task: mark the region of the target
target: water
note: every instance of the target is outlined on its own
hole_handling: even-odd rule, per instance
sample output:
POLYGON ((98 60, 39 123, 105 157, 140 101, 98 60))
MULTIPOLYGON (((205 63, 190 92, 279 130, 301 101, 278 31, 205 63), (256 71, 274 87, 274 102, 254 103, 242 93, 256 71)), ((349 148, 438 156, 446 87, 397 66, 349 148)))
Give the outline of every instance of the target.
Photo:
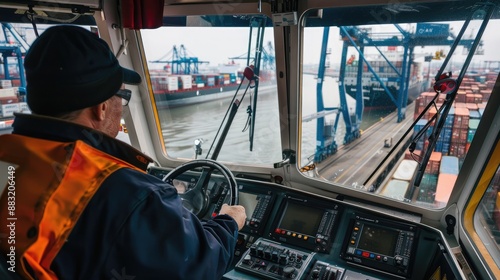
MULTIPOLYGON (((256 111, 256 119, 253 151, 250 152, 249 131, 245 129, 248 119, 247 108, 250 102, 248 91, 239 108, 217 160, 255 165, 269 165, 282 160, 279 111, 277 95, 275 87, 273 90, 260 90, 256 111)), ((195 139, 203 139, 202 154, 197 158, 205 158, 218 130, 223 131, 220 126, 231 100, 227 99, 167 109, 160 109, 159 114, 167 152, 170 157, 191 159, 195 158, 194 143, 195 139)), ((302 123, 301 165, 305 165, 314 153, 316 145, 316 120, 302 123)), ((303 75, 303 98, 302 117, 309 115, 316 112, 316 80, 313 75, 303 75)), ((323 96, 325 107, 340 107, 340 101, 337 82, 334 78, 326 77, 323 86, 323 96)), ((363 114, 363 118, 360 128, 364 130, 390 112, 373 110, 363 114)), ((337 143, 342 145, 345 132, 345 127, 341 114, 335 136, 337 143)), ((355 100, 347 95, 350 111, 354 113, 355 100)), ((332 122, 337 114, 325 116, 325 123, 332 122)), ((242 90, 237 98, 241 98, 242 90)))

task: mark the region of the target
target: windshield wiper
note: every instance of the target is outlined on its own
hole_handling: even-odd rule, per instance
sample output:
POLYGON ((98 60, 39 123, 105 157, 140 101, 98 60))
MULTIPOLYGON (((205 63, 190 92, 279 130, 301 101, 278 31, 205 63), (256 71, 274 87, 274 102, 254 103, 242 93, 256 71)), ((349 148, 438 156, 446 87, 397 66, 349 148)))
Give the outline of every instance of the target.
POLYGON ((208 152, 206 156, 207 159, 217 138, 223 126, 226 119, 227 118, 224 128, 211 157, 212 160, 216 160, 225 140, 226 137, 235 116, 241 103, 236 97, 243 83, 245 78, 249 81, 241 99, 242 101, 245 96, 247 91, 256 78, 253 70, 253 66, 247 66, 243 73, 243 77, 230 103, 230 106, 226 112, 219 128, 216 134, 208 152))
POLYGON ((473 18, 476 19, 483 11, 479 9, 471 13, 469 17, 464 24, 457 38, 452 46, 448 55, 436 76, 436 82, 434 86, 434 90, 439 93, 445 93, 446 95, 445 101, 440 109, 440 114, 436 114, 437 120, 429 137, 428 146, 424 153, 413 182, 413 187, 417 187, 420 186, 427 164, 433 151, 452 105, 456 97, 458 90, 477 48, 480 44, 481 38, 492 14, 494 10, 495 6, 490 4, 484 16, 483 22, 480 27, 463 65, 460 73, 456 80, 454 80, 442 74, 452 56, 468 25, 473 18))
MULTIPOLYGON (((429 128, 434 121, 436 123, 429 138, 429 144, 419 163, 419 167, 413 181, 412 188, 419 187, 426 167, 447 117, 451 107, 456 97, 458 89, 465 75, 465 73, 480 42, 483 33, 494 10, 495 6, 490 4, 485 5, 488 9, 484 15, 484 19, 475 39, 469 49, 469 53, 466 59, 459 75, 456 80, 451 78, 451 73, 443 73, 446 67, 472 19, 478 19, 478 14, 481 14, 482 10, 478 9, 469 15, 469 17, 464 23, 451 48, 435 78, 434 90, 436 94, 419 115, 412 124, 375 169, 365 181, 363 185, 367 185, 378 172, 379 168, 383 166, 386 161, 393 156, 394 152, 398 149, 409 133, 412 132, 416 124, 420 121, 430 108, 436 104, 436 100, 440 94, 446 94, 445 100, 442 106, 438 109, 436 113, 413 138, 409 146, 410 153, 414 151, 418 140, 429 128)), ((373 186, 368 189, 373 192, 377 186, 373 186)), ((411 189, 409 193, 414 193, 411 189)))

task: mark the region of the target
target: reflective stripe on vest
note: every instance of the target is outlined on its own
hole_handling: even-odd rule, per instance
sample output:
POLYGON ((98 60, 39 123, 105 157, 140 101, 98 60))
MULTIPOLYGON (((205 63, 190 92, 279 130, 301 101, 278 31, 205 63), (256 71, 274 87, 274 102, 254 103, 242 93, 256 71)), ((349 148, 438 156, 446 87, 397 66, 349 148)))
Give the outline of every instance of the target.
MULTIPOLYGON (((7 255, 14 248, 16 263, 16 272, 30 279, 23 262, 28 263, 38 279, 58 279, 50 267, 52 262, 66 240, 81 214, 90 200, 106 178, 115 171, 124 167, 139 169, 123 161, 90 146, 81 141, 66 143, 37 139, 23 136, 10 134, 0 136, 0 166, 6 165, 15 167, 15 207, 13 211, 8 210, 9 202, 9 188, 5 188, 0 199, 0 220, 12 222, 15 226, 14 235, 15 244, 9 244, 8 240, 0 242, 0 250, 7 255)), ((0 236, 12 236, 11 231, 8 227, 0 226, 0 236)), ((1 170, 3 176, 7 171, 1 170)))

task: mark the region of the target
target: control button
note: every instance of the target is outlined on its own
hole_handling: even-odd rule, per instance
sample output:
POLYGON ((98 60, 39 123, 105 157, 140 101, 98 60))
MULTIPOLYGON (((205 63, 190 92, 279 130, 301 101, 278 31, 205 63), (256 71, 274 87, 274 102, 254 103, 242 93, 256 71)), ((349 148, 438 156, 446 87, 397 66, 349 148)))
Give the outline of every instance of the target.
POLYGON ((264 252, 264 258, 269 260, 270 258, 271 260, 271 251, 268 247, 264 252))
POLYGON ((283 269, 283 276, 286 278, 292 279, 293 278, 297 275, 295 275, 296 269, 294 267, 288 266, 283 269))
POLYGON ((271 259, 272 261, 277 262, 278 260, 278 253, 277 251, 273 251, 271 255, 271 259))
POLYGON ((250 255, 255 256, 257 255, 257 249, 256 245, 252 245, 250 248, 250 255))
POLYGON ((288 256, 285 254, 280 254, 279 257, 278 261, 280 262, 278 263, 285 265, 283 264, 287 264, 288 260, 287 259, 288 256))
POLYGON ((253 264, 251 257, 252 256, 246 255, 243 259, 242 263, 246 265, 250 265, 249 266, 253 264))
POLYGON ((319 279, 320 273, 320 269, 318 268, 316 268, 312 271, 311 276, 314 279, 319 279))
POLYGON ((257 256, 261 258, 264 256, 264 249, 262 247, 258 247, 257 250, 257 256))

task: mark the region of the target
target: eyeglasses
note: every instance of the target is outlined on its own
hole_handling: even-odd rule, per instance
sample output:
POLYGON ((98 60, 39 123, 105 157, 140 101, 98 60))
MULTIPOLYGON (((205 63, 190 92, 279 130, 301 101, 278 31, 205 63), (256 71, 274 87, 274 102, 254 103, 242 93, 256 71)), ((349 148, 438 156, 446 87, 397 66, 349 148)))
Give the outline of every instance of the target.
POLYGON ((130 100, 131 96, 131 91, 127 89, 121 89, 114 95, 121 97, 122 99, 122 104, 123 106, 127 106, 130 100))

